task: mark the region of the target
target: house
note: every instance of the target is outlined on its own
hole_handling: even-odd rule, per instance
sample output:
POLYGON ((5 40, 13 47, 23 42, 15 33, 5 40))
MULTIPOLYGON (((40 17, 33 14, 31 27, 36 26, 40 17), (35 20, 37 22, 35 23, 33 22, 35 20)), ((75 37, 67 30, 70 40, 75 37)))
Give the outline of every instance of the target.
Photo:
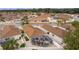
POLYGON ((31 14, 33 15, 29 15, 27 16, 30 21, 32 18, 35 18, 39 16, 35 14, 31 14))
MULTIPOLYGON (((64 38, 66 31, 61 29, 57 27, 53 27, 50 25, 43 25, 42 27, 52 33, 56 35, 61 38, 64 38)), ((54 35, 53 34, 53 36, 54 36, 54 35)))
POLYGON ((3 13, 0 13, 4 18, 7 18, 4 20, 10 21, 8 20, 20 19, 23 17, 28 15, 30 13, 24 12, 21 13, 17 12, 13 13, 15 12, 7 12, 9 13, 5 12, 1 12, 3 13))
POLYGON ((29 49, 34 49, 35 47, 36 49, 40 49, 41 47, 52 47, 53 48, 55 45, 57 48, 61 48, 60 45, 57 42, 53 41, 53 38, 50 38, 50 36, 49 35, 41 30, 40 29, 36 28, 29 24, 28 25, 25 25, 23 27, 24 32, 32 39, 29 41, 29 43, 27 44, 28 46, 32 46, 32 48, 29 49), (38 37, 39 38, 38 41, 36 41, 38 37), (54 43, 54 44, 51 44, 54 43), (30 42, 32 42, 30 43, 30 42), (39 46, 40 46, 40 47, 39 46), (58 46, 59 46, 59 47, 58 46), (38 47, 39 47, 39 48, 38 47))
POLYGON ((75 21, 79 21, 79 14, 74 14, 73 17, 75 21))
POLYGON ((31 37, 31 38, 35 36, 39 36, 45 34, 44 32, 37 28, 34 28, 32 25, 28 24, 29 25, 24 25, 23 28, 24 32, 30 37, 31 37))
POLYGON ((49 14, 41 14, 41 15, 35 18, 33 18, 28 22, 31 23, 49 23, 50 19, 49 17, 52 15, 49 14))
POLYGON ((0 44, 4 44, 5 43, 7 38, 14 38, 14 39, 19 41, 17 41, 17 44, 18 42, 20 46, 21 44, 25 43, 25 39, 24 38, 20 38, 22 39, 19 38, 21 37, 21 30, 12 25, 6 25, 3 27, 4 28, 0 30, 0 44), (20 39, 21 40, 19 40, 17 39, 20 39))
POLYGON ((73 27, 71 23, 67 23, 60 26, 64 28, 67 30, 71 30, 71 31, 75 30, 75 29, 74 25, 73 27))
POLYGON ((4 25, 2 30, 0 32, 0 39, 4 38, 13 37, 14 36, 18 37, 20 36, 17 36, 21 34, 20 29, 19 29, 12 25, 4 25))
POLYGON ((3 49, 0 44, 0 50, 4 50, 3 49))
POLYGON ((73 21, 73 20, 70 14, 62 13, 58 13, 58 14, 53 15, 55 16, 51 16, 52 23, 53 22, 61 21, 62 23, 69 22, 73 21))

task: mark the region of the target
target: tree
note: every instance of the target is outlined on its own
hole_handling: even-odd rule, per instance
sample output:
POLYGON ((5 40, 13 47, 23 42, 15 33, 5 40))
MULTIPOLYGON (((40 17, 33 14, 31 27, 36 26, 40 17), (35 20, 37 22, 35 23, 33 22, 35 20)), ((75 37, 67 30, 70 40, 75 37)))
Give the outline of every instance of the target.
POLYGON ((69 31, 66 35, 64 39, 64 43, 67 45, 63 48, 72 50, 74 49, 77 50, 79 49, 79 22, 75 21, 71 23, 75 28, 75 30, 71 31, 69 31))
POLYGON ((62 21, 61 20, 57 20, 57 24, 59 27, 62 23, 62 21))
POLYGON ((22 43, 20 47, 25 47, 26 45, 24 42, 23 45, 22 43))
POLYGON ((12 39, 8 38, 8 41, 7 39, 5 43, 0 46, 2 46, 4 50, 11 50, 18 49, 19 48, 19 44, 16 42, 18 41, 13 38, 12 39))
POLYGON ((22 25, 27 24, 28 24, 28 18, 29 17, 25 16, 20 20, 22 21, 22 25))
POLYGON ((75 28, 79 28, 79 22, 77 21, 75 21, 71 23, 75 28))
POLYGON ((64 43, 67 45, 63 48, 73 50, 78 50, 79 48, 79 29, 77 29, 74 31, 68 32, 64 39, 64 43))

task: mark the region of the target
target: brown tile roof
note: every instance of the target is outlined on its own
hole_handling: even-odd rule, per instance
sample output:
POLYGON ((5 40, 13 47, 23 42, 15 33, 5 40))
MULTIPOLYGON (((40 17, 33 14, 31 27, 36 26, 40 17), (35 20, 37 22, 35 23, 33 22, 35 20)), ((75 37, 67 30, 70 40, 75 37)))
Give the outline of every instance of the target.
POLYGON ((65 34, 65 31, 57 27, 53 27, 49 25, 43 25, 42 27, 50 32, 51 32, 60 37, 63 38, 65 34))
POLYGON ((27 35, 31 36, 33 34, 34 30, 32 26, 30 25, 24 25, 23 28, 24 32, 28 34, 27 35))
POLYGON ((42 15, 41 15, 37 17, 30 20, 29 22, 39 21, 47 19, 47 17, 50 17, 52 15, 50 14, 44 14, 42 15))
POLYGON ((71 19, 71 16, 67 14, 59 13, 60 14, 56 14, 56 15, 58 19, 69 20, 70 17, 71 19))
POLYGON ((37 28, 35 28, 34 33, 32 36, 39 36, 44 34, 44 32, 37 28))
POLYGON ((30 37, 42 35, 44 34, 44 32, 37 28, 33 28, 32 26, 28 24, 29 25, 24 25, 23 28, 24 32, 30 37))
POLYGON ((25 12, 20 13, 18 12, 14 12, 16 13, 12 12, 7 12, 9 13, 5 12, 1 12, 3 13, 0 13, 4 18, 7 18, 4 20, 10 20, 19 19, 27 15, 29 13, 25 12))
POLYGON ((71 25, 73 24, 67 23, 60 26, 62 27, 69 30, 75 30, 75 27, 73 26, 71 25))
POLYGON ((4 38, 9 37, 20 34, 21 33, 19 29, 12 25, 7 25, 3 28, 4 29, 0 31, 0 38, 4 38), (1 31, 2 31, 2 32, 1 33, 1 31))

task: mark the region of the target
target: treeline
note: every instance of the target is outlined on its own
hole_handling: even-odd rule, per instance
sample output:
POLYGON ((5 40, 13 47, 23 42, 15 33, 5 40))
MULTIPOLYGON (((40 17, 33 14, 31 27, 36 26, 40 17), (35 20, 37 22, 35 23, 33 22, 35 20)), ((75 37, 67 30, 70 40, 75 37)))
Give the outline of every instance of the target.
POLYGON ((39 9, 34 8, 32 9, 22 9, 10 10, 0 10, 0 12, 40 12, 53 13, 71 13, 69 14, 79 13, 79 8, 66 8, 60 9, 62 8, 59 9, 55 8, 51 9, 53 8, 37 8, 39 9))

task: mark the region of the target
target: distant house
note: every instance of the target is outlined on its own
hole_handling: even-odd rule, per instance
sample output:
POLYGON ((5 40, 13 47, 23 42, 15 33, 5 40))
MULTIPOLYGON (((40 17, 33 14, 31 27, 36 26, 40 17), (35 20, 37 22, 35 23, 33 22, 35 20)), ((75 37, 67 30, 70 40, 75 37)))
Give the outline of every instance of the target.
POLYGON ((79 14, 74 14, 73 18, 74 18, 75 21, 79 21, 79 14))
POLYGON ((67 23, 60 26, 64 28, 67 30, 71 30, 71 31, 75 30, 75 27, 73 26, 71 25, 73 24, 67 23))
POLYGON ((43 14, 39 16, 30 20, 29 23, 49 23, 50 19, 49 20, 50 14, 43 14))
POLYGON ((51 16, 51 20, 54 22, 61 21, 62 23, 69 22, 73 21, 73 20, 70 14, 59 13, 57 14, 53 15, 55 16, 51 16))
POLYGON ((30 19, 38 17, 39 16, 32 14, 34 15, 28 15, 28 19, 30 19))

